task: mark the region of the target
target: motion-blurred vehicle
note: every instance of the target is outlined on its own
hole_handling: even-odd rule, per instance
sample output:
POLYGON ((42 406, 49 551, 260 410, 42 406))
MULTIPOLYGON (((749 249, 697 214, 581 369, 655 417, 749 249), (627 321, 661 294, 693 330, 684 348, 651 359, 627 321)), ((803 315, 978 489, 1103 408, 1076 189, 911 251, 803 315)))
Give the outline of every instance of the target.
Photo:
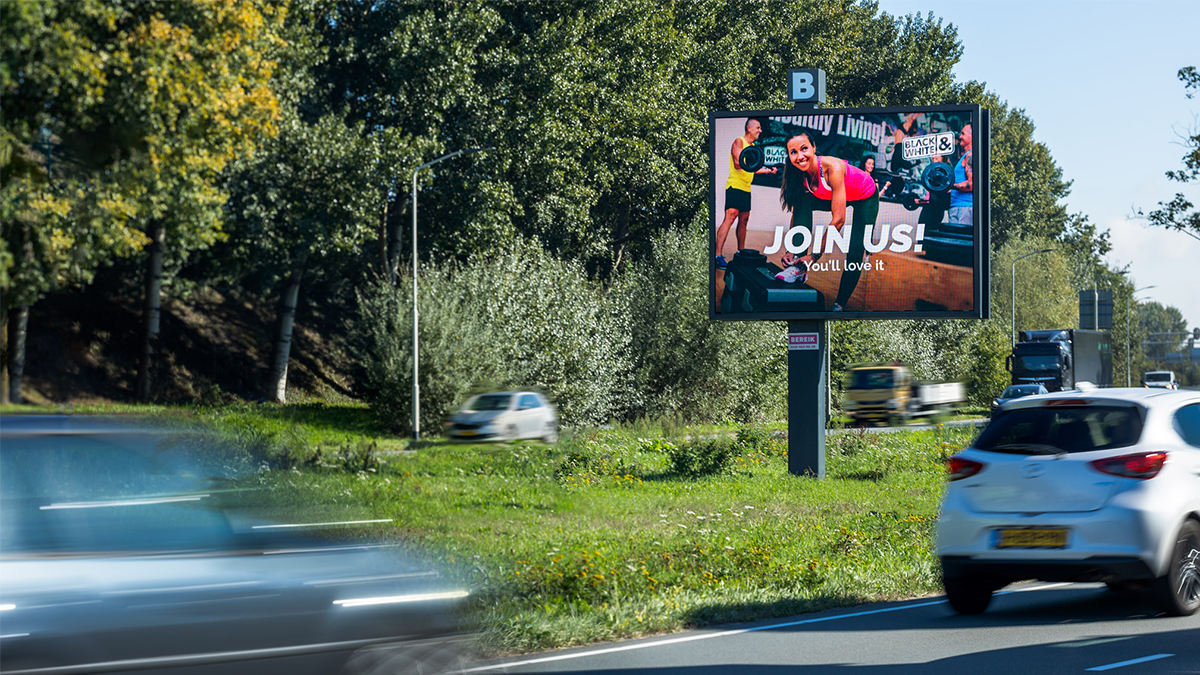
POLYGON ((10 674, 121 672, 188 673, 358 673, 435 672, 458 666, 463 641, 456 610, 467 593, 394 545, 296 534, 327 529, 305 524, 270 523, 223 510, 219 503, 231 494, 230 468, 236 457, 213 451, 214 439, 206 434, 145 430, 82 417, 0 418, 0 669, 10 674))
POLYGON ((509 441, 527 439, 539 439, 547 443, 556 443, 558 438, 559 420, 554 406, 540 393, 529 391, 510 391, 479 394, 472 397, 444 423, 445 435, 452 440, 489 441, 509 441))
POLYGON ((965 392, 962 382, 933 383, 917 381, 911 374, 907 367, 898 363, 890 364, 860 365, 852 367, 846 375, 843 406, 846 413, 857 423, 881 421, 894 426, 904 424, 914 417, 952 412, 965 399, 965 392))
POLYGON ((1036 395, 1041 395, 1049 393, 1043 385, 1039 384, 1030 384, 1028 385, 1011 385, 1004 389, 1000 396, 994 399, 991 407, 993 411, 1000 406, 1010 401, 1027 396, 1036 395))
POLYGON ((999 408, 988 426, 971 445, 948 460, 949 482, 938 523, 937 545, 948 602, 963 615, 985 611, 995 591, 1013 581, 1028 579, 1077 582, 1103 582, 1116 591, 1151 588, 1164 612, 1178 617, 1195 613, 1200 600, 1200 393, 1131 388, 1064 392, 1019 399, 999 408))
POLYGON ((1173 371, 1150 371, 1143 374, 1143 386, 1149 388, 1178 389, 1178 381, 1173 371))

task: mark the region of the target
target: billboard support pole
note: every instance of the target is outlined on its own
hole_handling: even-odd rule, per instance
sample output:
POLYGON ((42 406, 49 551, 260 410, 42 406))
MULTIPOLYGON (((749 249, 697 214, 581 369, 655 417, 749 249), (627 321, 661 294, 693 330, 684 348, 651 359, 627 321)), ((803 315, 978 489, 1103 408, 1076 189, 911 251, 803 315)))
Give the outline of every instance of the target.
MULTIPOLYGON (((825 437, 830 400, 828 391, 829 329, 826 320, 793 320, 788 322, 788 470, 791 475, 825 478, 825 437)), ((824 73, 816 68, 808 71, 789 71, 789 96, 794 102, 794 110, 813 111, 825 100, 824 73), (813 72, 814 76, 799 80, 805 72, 813 72), (803 94, 809 94, 808 100, 797 100, 803 94)))
POLYGON ((791 474, 823 478, 825 474, 825 444, 827 389, 828 326, 825 320, 794 320, 788 322, 789 343, 788 362, 788 469, 791 474))

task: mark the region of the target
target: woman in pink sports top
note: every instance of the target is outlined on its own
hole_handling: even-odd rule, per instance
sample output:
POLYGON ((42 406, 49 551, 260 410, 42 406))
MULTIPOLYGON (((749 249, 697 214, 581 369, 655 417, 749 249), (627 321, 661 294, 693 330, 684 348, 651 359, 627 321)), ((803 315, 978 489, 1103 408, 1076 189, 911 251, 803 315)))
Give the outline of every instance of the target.
MULTIPOLYGON (((864 237, 867 225, 875 223, 878 215, 879 200, 875 182, 870 174, 840 158, 817 155, 815 145, 807 132, 790 138, 787 144, 788 156, 782 180, 781 202, 785 210, 792 213, 792 226, 803 226, 812 231, 812 214, 814 210, 831 211, 830 228, 840 231, 845 224, 847 206, 853 209, 852 228, 846 262, 861 264, 865 258, 864 237)), ((843 311, 856 287, 862 273, 860 269, 849 270, 843 269, 837 295, 831 311, 843 311)), ((800 261, 788 252, 783 261, 785 265, 800 261)), ((822 252, 814 251, 808 256, 813 263, 820 259, 822 252)))

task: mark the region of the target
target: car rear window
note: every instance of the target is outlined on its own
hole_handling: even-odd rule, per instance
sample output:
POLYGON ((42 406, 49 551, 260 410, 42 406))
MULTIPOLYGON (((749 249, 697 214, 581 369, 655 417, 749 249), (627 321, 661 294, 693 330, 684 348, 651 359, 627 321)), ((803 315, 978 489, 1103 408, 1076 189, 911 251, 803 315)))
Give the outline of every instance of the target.
POLYGON ((976 440, 974 447, 980 450, 1031 455, 1087 452, 1131 446, 1137 443, 1142 432, 1142 417, 1137 407, 1092 405, 1088 406, 1060 406, 1021 408, 998 413, 976 440))

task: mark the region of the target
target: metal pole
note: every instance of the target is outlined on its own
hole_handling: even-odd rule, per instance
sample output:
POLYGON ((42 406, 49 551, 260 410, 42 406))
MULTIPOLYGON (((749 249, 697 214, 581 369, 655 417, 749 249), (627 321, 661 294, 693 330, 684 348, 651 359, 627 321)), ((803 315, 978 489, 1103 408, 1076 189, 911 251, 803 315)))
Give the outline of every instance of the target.
POLYGON ((413 282, 412 301, 413 328, 412 333, 413 360, 412 369, 413 374, 412 391, 412 425, 414 442, 420 439, 419 367, 418 275, 417 214, 417 176, 420 170, 440 162, 460 155, 496 149, 490 146, 482 148, 469 148, 453 152, 420 165, 413 170, 412 181, 412 265, 413 282))
POLYGON ((412 357, 413 365, 412 398, 412 418, 413 440, 420 441, 419 371, 418 288, 417 205, 417 173, 423 166, 413 171, 412 197, 412 255, 411 260, 413 280, 412 297, 413 306, 412 311, 413 324, 412 335, 412 357))

